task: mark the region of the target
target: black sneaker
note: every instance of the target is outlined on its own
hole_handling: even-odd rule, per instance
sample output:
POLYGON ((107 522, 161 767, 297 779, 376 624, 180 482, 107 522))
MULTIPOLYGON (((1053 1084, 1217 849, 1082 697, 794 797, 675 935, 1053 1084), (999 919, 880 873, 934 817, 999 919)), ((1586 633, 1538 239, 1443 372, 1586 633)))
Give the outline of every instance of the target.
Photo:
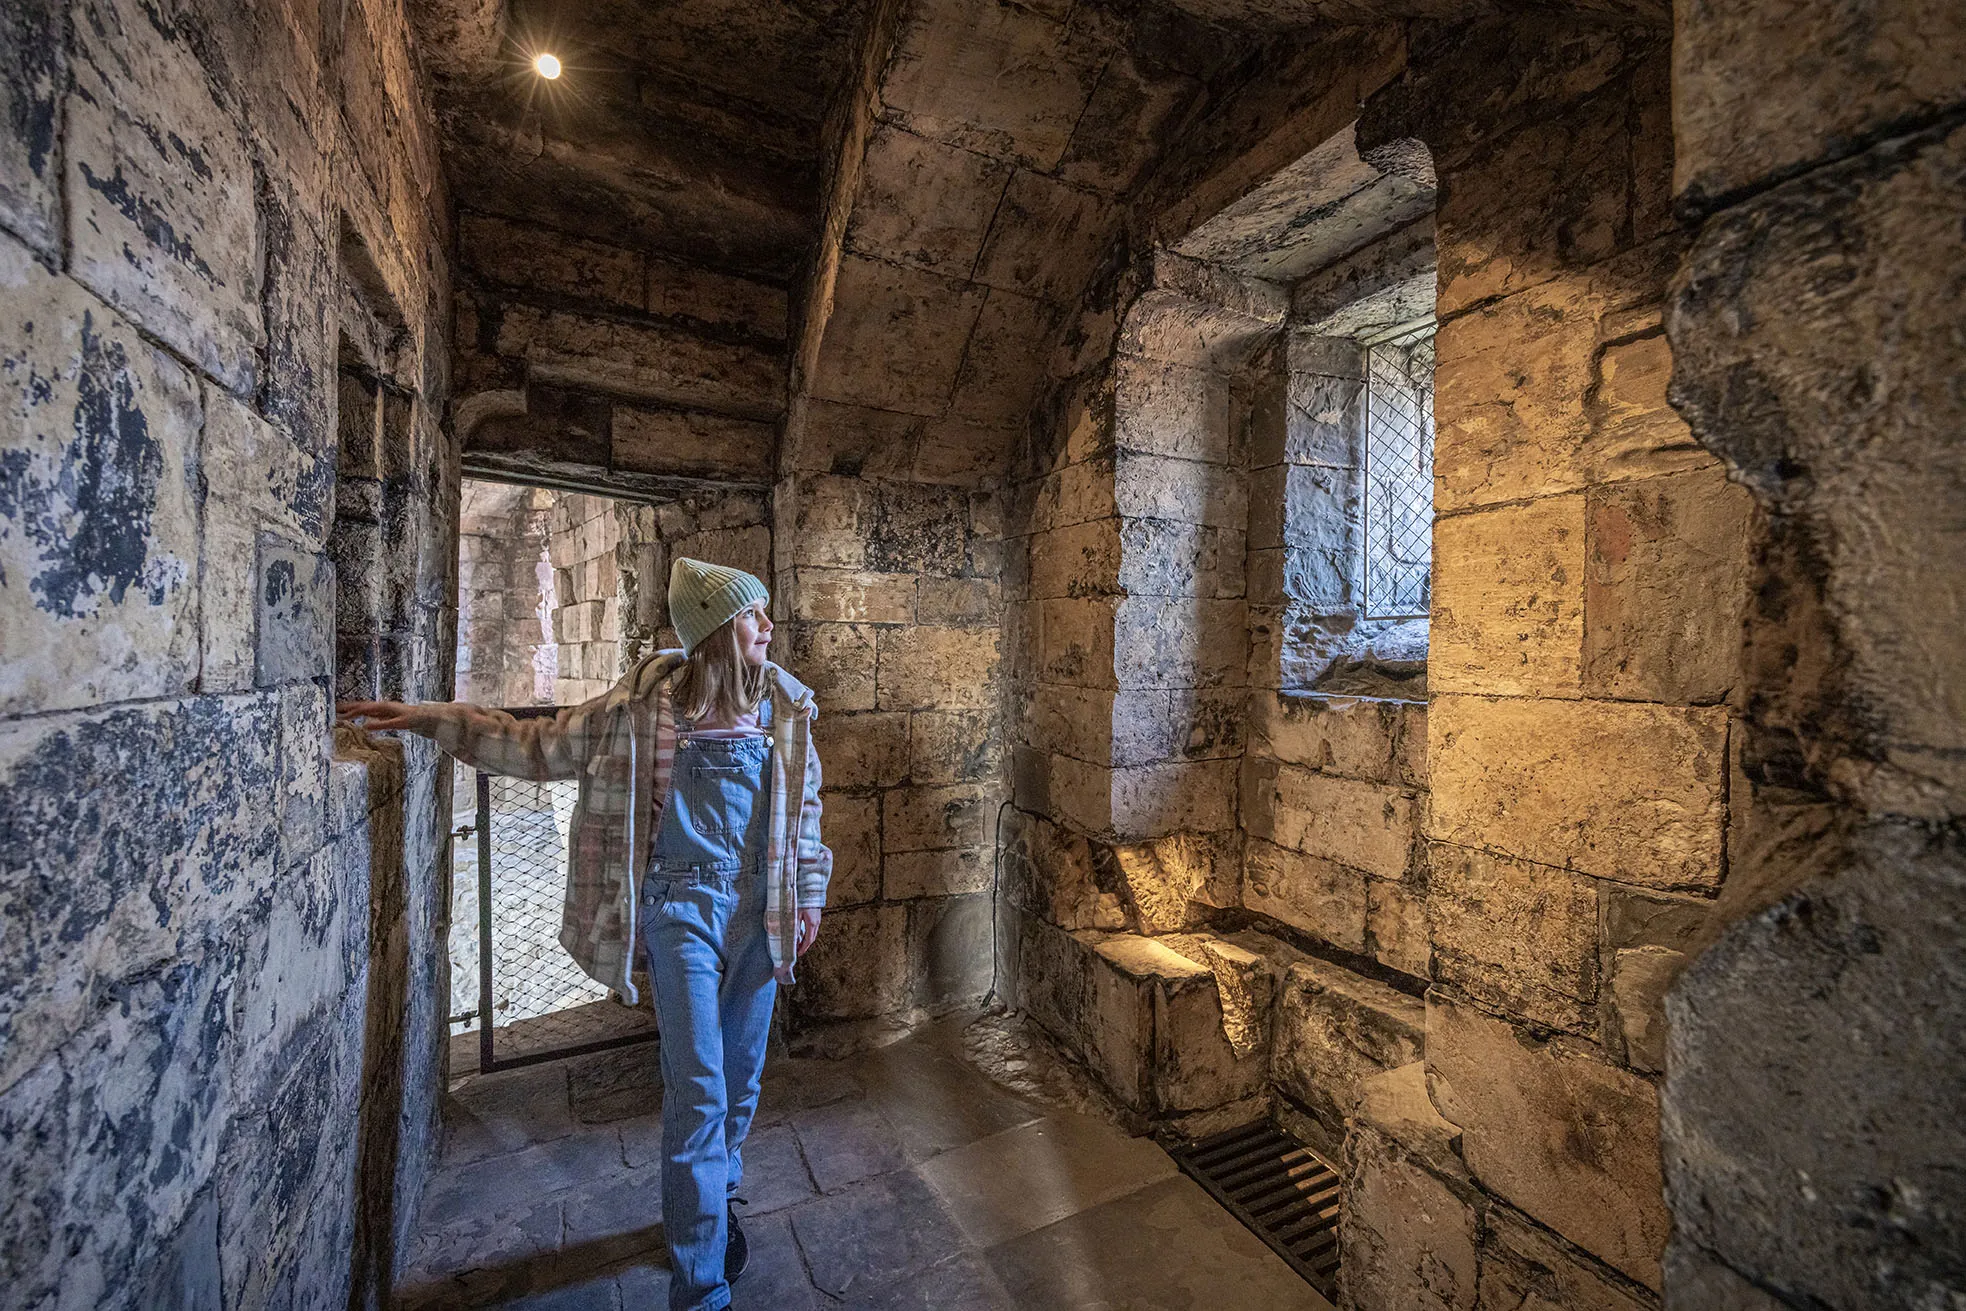
POLYGON ((727 1240, 724 1264, 724 1275, 726 1283, 734 1283, 744 1272, 748 1264, 748 1244, 736 1214, 734 1204, 727 1207, 727 1240))

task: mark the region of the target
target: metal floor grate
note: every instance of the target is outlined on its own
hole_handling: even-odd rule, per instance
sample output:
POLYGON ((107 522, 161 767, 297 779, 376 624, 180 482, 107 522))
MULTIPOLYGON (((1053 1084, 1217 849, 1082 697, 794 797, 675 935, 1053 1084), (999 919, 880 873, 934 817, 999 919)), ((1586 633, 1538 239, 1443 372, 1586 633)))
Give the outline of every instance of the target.
POLYGON ((1277 1253, 1325 1298, 1335 1298, 1339 1260, 1337 1225, 1342 1181, 1326 1161, 1266 1120, 1169 1149, 1177 1164, 1277 1253))

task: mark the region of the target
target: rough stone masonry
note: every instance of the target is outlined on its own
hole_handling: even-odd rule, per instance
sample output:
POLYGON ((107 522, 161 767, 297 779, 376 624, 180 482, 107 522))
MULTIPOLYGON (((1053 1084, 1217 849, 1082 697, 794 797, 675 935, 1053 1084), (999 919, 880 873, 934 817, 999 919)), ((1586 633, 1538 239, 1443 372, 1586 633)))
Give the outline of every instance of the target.
POLYGON ((40 1308, 382 1306, 441 1131, 450 775, 430 750, 331 726, 335 694, 516 696, 540 685, 500 628, 547 611, 557 697, 592 694, 664 633, 657 581, 676 552, 726 558, 770 579, 785 658, 818 690, 835 898, 785 1017, 795 1042, 869 1041, 989 997, 1018 1007, 1099 1080, 1132 1128, 1187 1134, 1272 1115, 1343 1165, 1341 1302, 1365 1311, 1429 1308, 1930 1308, 1966 1298, 1960 1027, 1965 564, 1961 408, 1966 22, 1931 0, 1798 4, 1413 0, 835 0, 789 7, 744 0, 286 0, 264 5, 14 0, 0 32, 0 911, 0 1305, 40 1308), (1374 371, 1396 345, 1432 449, 1427 604, 1393 613, 1365 585, 1386 473, 1374 371), (567 72, 548 85, 524 61, 550 39, 567 72))

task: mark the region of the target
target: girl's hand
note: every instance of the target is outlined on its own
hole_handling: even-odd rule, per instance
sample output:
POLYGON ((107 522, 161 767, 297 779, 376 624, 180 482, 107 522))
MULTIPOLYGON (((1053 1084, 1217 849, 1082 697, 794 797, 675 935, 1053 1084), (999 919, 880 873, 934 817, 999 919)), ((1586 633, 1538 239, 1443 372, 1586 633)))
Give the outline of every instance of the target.
POLYGON ((812 943, 818 933, 822 915, 821 907, 799 908, 795 959, 803 956, 812 943))
POLYGON ((435 717, 419 706, 390 701, 337 701, 336 710, 338 718, 355 720, 365 729, 371 731, 404 731, 427 735, 434 729, 435 717))

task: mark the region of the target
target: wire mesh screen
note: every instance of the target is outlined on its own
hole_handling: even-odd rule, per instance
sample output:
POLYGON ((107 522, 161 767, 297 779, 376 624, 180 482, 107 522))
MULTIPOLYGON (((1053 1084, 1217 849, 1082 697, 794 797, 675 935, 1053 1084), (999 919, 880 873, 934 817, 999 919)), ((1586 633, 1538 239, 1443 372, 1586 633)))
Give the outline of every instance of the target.
POLYGON ((471 776, 475 801, 468 831, 477 841, 458 843, 455 863, 451 955, 454 997, 476 997, 476 1007, 451 1017, 452 1034, 478 1033, 478 1069, 487 1070, 585 1051, 653 1035, 653 1015, 645 1008, 624 1006, 580 968, 558 941, 565 898, 568 840, 578 784, 574 779, 541 783, 480 773, 471 776))
POLYGON ((1366 529, 1366 614, 1373 619, 1424 616, 1429 610, 1433 489, 1433 325, 1428 325, 1404 337, 1369 347, 1367 354, 1366 529))

